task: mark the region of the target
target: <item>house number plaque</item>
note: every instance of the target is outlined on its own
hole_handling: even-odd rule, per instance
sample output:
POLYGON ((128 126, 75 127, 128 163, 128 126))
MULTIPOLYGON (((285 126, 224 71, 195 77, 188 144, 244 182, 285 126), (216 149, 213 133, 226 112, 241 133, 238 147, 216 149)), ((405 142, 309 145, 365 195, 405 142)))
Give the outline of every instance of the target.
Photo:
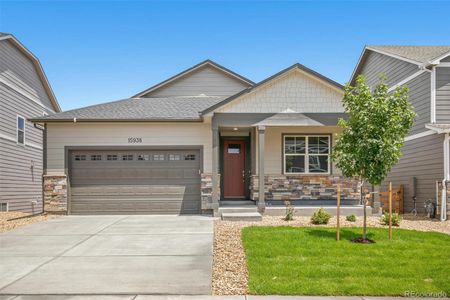
POLYGON ((142 138, 140 137, 129 137, 128 139, 128 143, 136 144, 137 143, 142 143, 142 138))

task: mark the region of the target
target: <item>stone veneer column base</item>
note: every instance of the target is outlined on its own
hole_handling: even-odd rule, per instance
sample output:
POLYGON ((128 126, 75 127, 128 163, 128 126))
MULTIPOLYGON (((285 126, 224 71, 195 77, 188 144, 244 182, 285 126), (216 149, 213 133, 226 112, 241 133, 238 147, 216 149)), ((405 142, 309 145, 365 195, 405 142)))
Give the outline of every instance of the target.
MULTIPOLYGON (((213 203, 212 196, 212 174, 210 173, 202 173, 201 176, 201 208, 203 213, 212 213, 210 212, 218 209, 218 203, 213 203)), ((220 197, 220 186, 219 188, 219 199, 220 197)), ((218 175, 219 181, 220 183, 220 175, 218 175)))
MULTIPOLYGON (((279 200, 281 205, 285 201, 296 201, 308 203, 311 201, 330 200, 336 200, 337 196, 337 183, 341 184, 341 199, 348 201, 359 201, 358 179, 348 178, 337 175, 293 175, 271 174, 265 176, 264 180, 265 188, 265 201, 275 202, 279 200)), ((251 180, 251 200, 258 200, 258 193, 259 179, 257 175, 252 175, 251 180)))
POLYGON ((43 175, 44 195, 44 210, 47 212, 63 212, 67 213, 67 179, 65 175, 43 175))

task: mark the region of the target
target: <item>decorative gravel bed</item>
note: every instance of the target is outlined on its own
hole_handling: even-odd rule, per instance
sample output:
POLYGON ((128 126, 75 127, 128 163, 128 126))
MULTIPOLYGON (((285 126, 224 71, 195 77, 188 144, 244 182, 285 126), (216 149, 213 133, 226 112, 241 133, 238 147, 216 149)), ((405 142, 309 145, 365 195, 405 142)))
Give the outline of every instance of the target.
POLYGON ((53 218, 58 217, 58 215, 45 213, 31 216, 29 214, 21 212, 0 212, 0 233, 8 231, 25 225, 43 221, 53 218))
MULTIPOLYGON (((212 287, 214 295, 241 295, 248 294, 248 274, 246 264, 245 255, 241 240, 241 229, 248 226, 283 226, 306 227, 317 227, 321 226, 332 227, 336 226, 336 217, 331 218, 328 225, 314 225, 310 223, 310 217, 295 217, 293 221, 284 221, 280 216, 264 216, 262 222, 239 222, 223 221, 219 220, 215 221, 214 234, 214 258, 212 287)), ((444 233, 450 235, 450 221, 441 222, 438 220, 432 220, 428 218, 420 217, 404 216, 399 228, 422 231, 434 231, 444 233)), ((358 217, 356 222, 347 222, 344 215, 341 219, 341 227, 357 227, 362 226, 362 217, 358 217)), ((380 224, 380 217, 370 216, 368 219, 368 227, 388 227, 380 224)))

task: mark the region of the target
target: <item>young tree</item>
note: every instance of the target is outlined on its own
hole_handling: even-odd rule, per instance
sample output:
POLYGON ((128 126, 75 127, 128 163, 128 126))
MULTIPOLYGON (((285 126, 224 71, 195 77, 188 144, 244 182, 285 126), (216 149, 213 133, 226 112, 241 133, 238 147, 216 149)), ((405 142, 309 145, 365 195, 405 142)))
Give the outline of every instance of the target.
POLYGON ((397 87, 393 92, 388 92, 388 86, 385 82, 385 78, 381 78, 379 84, 372 90, 367 84, 364 75, 357 76, 355 88, 346 84, 343 102, 345 110, 348 115, 348 120, 340 119, 339 126, 344 130, 339 137, 334 148, 332 158, 345 177, 358 177, 360 181, 360 196, 364 206, 364 218, 362 242, 367 241, 366 202, 363 198, 363 184, 368 183, 375 185, 380 185, 401 156, 401 149, 404 143, 404 139, 412 125, 416 115, 412 106, 408 101, 408 87, 397 87))

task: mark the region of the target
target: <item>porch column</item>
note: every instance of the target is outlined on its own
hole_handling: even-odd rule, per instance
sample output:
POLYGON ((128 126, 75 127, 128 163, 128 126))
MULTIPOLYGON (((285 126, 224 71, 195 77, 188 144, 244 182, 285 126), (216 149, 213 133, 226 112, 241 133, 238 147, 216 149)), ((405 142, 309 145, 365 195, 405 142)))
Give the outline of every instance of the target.
POLYGON ((265 126, 258 126, 258 183, 259 181, 258 190, 258 209, 260 213, 263 213, 265 209, 265 191, 264 168, 264 163, 265 157, 264 159, 265 137, 265 126))
POLYGON ((447 218, 447 181, 450 180, 450 134, 446 133, 444 137, 443 149, 444 153, 444 178, 442 181, 441 201, 441 205, 440 220, 444 222, 447 218))
POLYGON ((218 214, 219 203, 220 197, 220 186, 218 172, 219 174, 219 129, 213 127, 212 130, 212 195, 211 193, 212 201, 212 207, 214 215, 215 216, 219 215, 218 214))

